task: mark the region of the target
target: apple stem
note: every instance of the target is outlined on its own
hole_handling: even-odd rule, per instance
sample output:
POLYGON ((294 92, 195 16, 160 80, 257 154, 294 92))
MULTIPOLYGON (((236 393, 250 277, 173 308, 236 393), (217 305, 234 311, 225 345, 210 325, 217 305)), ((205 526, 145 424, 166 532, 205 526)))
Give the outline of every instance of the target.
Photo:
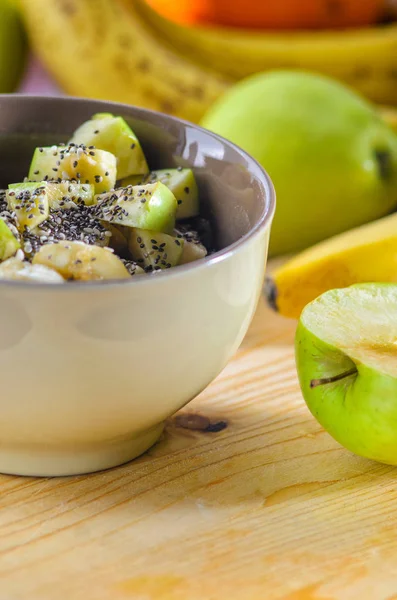
POLYGON ((338 381, 355 374, 357 373, 357 370, 354 366, 353 368, 349 370, 334 376, 319 379, 315 379, 311 380, 310 384, 310 388, 314 388, 325 384, 332 383, 338 381))

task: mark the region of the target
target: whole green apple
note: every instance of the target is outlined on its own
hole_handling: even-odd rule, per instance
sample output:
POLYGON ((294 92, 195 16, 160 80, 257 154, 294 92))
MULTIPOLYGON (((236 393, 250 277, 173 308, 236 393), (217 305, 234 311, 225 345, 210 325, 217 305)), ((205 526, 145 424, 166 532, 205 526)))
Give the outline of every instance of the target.
POLYGON ((397 206, 397 136, 370 104, 340 83, 321 76, 299 71, 275 71, 253 76, 237 84, 213 105, 202 121, 202 125, 241 146, 261 163, 273 180, 277 196, 277 209, 273 224, 270 245, 271 255, 297 251, 333 235, 383 216, 397 206))
POLYGON ((328 291, 306 306, 302 313, 297 330, 295 347, 297 369, 303 396, 311 412, 324 428, 341 444, 354 453, 371 459, 390 464, 397 464, 397 284, 359 284, 347 288, 328 291))
POLYGON ((27 45, 25 35, 17 6, 16 0, 0 0, 0 93, 7 93, 15 91, 21 77, 25 64, 27 52, 27 45))

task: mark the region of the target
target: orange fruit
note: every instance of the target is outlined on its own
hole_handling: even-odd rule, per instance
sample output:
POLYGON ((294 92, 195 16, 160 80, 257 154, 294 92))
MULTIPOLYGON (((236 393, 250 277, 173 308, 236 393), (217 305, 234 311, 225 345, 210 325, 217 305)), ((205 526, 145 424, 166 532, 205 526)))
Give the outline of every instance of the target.
POLYGON ((385 0, 176 0, 147 0, 150 5, 164 16, 180 23, 191 24, 198 23, 212 25, 282 30, 305 29, 326 29, 367 26, 374 23, 381 17, 385 10, 385 0))

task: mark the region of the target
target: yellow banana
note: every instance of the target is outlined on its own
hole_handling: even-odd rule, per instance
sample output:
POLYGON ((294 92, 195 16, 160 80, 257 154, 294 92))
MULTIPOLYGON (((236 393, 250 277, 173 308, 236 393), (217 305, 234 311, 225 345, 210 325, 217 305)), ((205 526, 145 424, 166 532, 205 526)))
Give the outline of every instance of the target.
POLYGON ((380 108, 380 112, 382 117, 384 121, 386 121, 391 128, 397 133, 397 109, 396 109, 392 107, 383 106, 381 107, 380 108))
POLYGON ((74 95, 119 101, 139 105, 173 114, 198 122, 208 107, 233 81, 255 72, 271 68, 295 66, 322 72, 347 82, 372 99, 384 104, 396 103, 397 96, 397 25, 360 31, 283 34, 266 34, 216 28, 190 28, 172 23, 158 15, 142 0, 18 0, 34 49, 65 91, 74 95))
POLYGON ((142 106, 173 114, 198 122, 206 108, 221 94, 228 84, 227 79, 209 68, 198 65, 174 51, 170 45, 158 39, 152 27, 148 26, 135 9, 135 0, 127 5, 121 0, 19 0, 21 11, 34 49, 52 74, 66 92, 79 96, 119 101, 142 106))
POLYGON ((322 73, 336 78, 350 85, 373 101, 388 104, 397 104, 397 25, 381 26, 358 30, 282 33, 266 33, 214 27, 189 27, 171 22, 156 13, 142 0, 124 0, 130 5, 135 4, 137 10, 144 20, 152 26, 154 30, 176 49, 198 64, 209 65, 230 78, 239 79, 254 73, 275 68, 301 68, 322 73))
POLYGON ((269 304, 282 315, 298 319, 305 305, 327 290, 335 288, 345 287, 355 283, 378 282, 397 282, 397 213, 329 239, 316 245, 296 256, 274 271, 272 277, 267 280, 265 290, 269 304))

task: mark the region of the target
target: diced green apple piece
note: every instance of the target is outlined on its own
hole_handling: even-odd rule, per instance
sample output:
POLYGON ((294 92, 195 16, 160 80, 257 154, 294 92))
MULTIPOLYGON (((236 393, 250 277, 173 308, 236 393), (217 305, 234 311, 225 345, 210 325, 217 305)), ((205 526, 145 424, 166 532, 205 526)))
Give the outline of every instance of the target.
POLYGON ((91 205, 94 201, 94 186, 90 184, 82 184, 69 181, 53 182, 43 181, 39 183, 33 182, 27 182, 8 185, 9 190, 17 190, 21 191, 25 190, 33 192, 40 187, 44 187, 47 193, 48 201, 50 209, 57 210, 70 208, 72 205, 84 203, 86 205, 91 205))
POLYGON ((70 141, 78 145, 82 144, 110 152, 117 157, 117 179, 121 179, 133 174, 145 174, 149 171, 145 156, 138 139, 132 130, 123 118, 114 116, 108 113, 100 113, 95 115, 89 120, 82 124, 74 133, 70 141))
POLYGON ((175 222, 177 203, 174 195, 164 184, 159 182, 142 186, 129 186, 115 190, 109 193, 96 196, 96 204, 93 208, 94 216, 109 223, 131 227, 166 232, 172 232, 175 222))
POLYGON ((194 217, 199 214, 199 197, 197 183, 193 171, 188 168, 173 168, 151 171, 148 175, 140 176, 132 176, 122 181, 120 185, 140 185, 160 181, 170 189, 176 197, 178 206, 177 211, 176 220, 194 217))
POLYGON ((3 219, 0 218, 0 261, 3 261, 13 256, 21 246, 20 243, 9 228, 3 219))
POLYGON ((150 231, 136 228, 131 230, 129 237, 129 249, 134 260, 147 271, 171 268, 178 264, 182 255, 184 240, 176 238, 167 234, 154 231, 150 231))
POLYGON ((83 184, 93 184, 96 194, 106 192, 114 188, 117 174, 117 164, 116 157, 108 151, 92 149, 84 146, 68 145, 70 146, 58 146, 39 148, 35 150, 29 172, 28 179, 32 181, 55 180, 71 180, 83 184))
POLYGON ((47 192, 45 186, 39 186, 35 185, 33 190, 26 188, 26 184, 14 184, 14 188, 6 190, 6 195, 8 208, 16 214, 19 231, 24 231, 25 227, 32 229, 47 219, 49 215, 49 205, 47 192))

